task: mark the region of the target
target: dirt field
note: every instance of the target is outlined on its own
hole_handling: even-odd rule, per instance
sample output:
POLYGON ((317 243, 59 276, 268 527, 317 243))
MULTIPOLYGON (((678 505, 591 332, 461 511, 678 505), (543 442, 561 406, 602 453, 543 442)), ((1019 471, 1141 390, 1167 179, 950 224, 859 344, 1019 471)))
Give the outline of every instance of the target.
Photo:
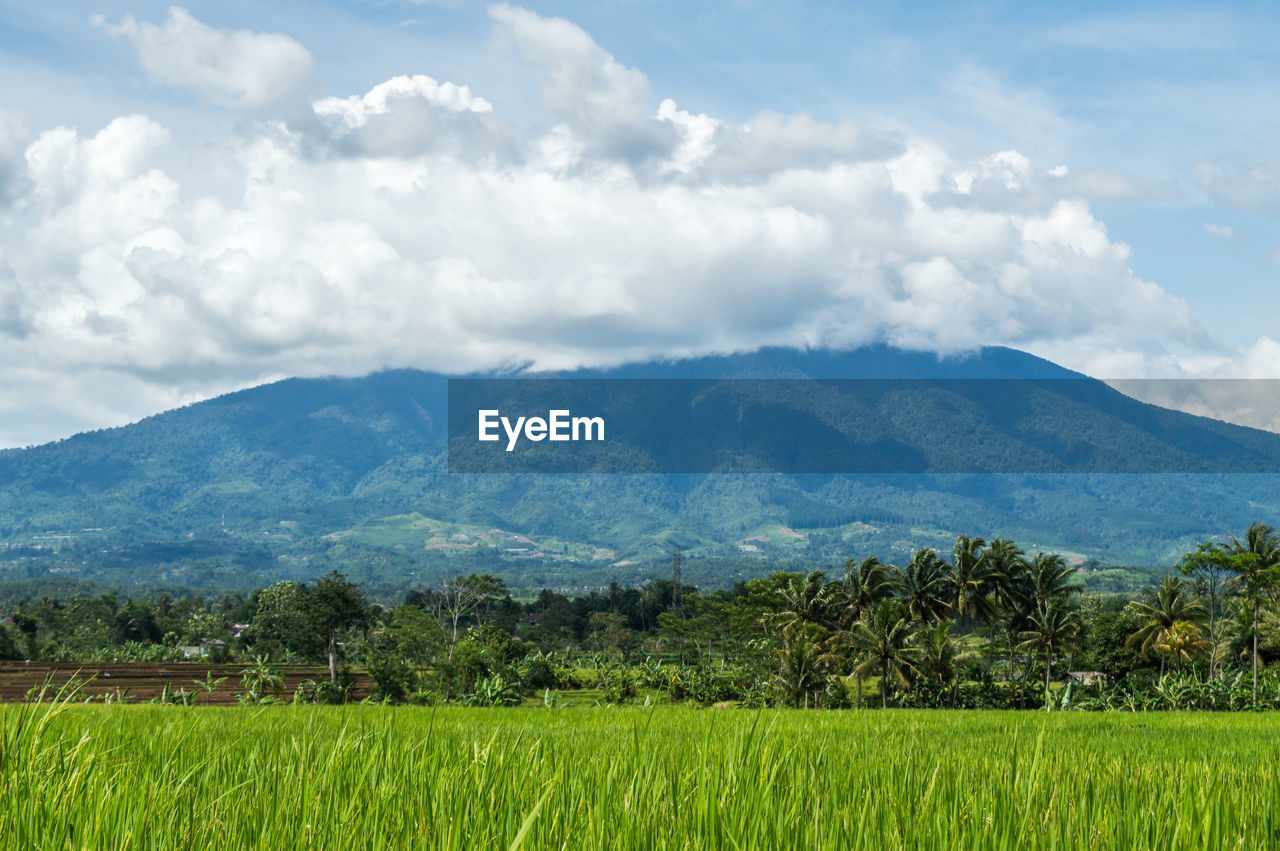
MULTIPOLYGON (((73 676, 88 681, 81 690, 82 696, 125 693, 129 702, 144 702, 161 694, 167 681, 174 692, 181 689, 197 693, 198 705, 230 705, 236 703, 235 693, 242 691, 240 674, 246 666, 239 664, 215 665, 196 663, 151 664, 147 663, 80 663, 0 662, 0 702, 23 701, 33 687, 38 688, 51 674, 54 687, 60 686, 73 676), (226 677, 213 693, 207 693, 195 681, 203 682, 210 672, 214 680, 226 677)), ((307 679, 319 681, 327 678, 328 672, 325 666, 284 666, 277 667, 285 679, 284 696, 290 700, 298 684, 307 679)), ((366 674, 356 673, 355 701, 370 694, 373 682, 366 674)))

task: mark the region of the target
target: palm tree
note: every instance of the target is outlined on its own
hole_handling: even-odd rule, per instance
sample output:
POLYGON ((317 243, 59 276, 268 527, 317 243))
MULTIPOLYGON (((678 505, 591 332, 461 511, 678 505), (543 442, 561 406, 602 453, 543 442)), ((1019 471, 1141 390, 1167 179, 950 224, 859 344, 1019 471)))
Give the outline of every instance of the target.
POLYGON ((1068 608, 1066 604, 1060 600, 1038 607, 1028 618, 1028 628, 1022 633, 1023 645, 1028 648, 1044 647, 1046 664, 1045 687, 1046 696, 1049 690, 1054 647, 1064 648, 1070 646, 1080 632, 1081 622, 1078 613, 1068 608))
POLYGON ((781 630, 784 642, 789 642, 808 624, 829 625, 826 615, 830 595, 829 586, 824 582, 826 574, 822 571, 813 571, 805 577, 794 576, 777 590, 782 602, 782 609, 772 616, 773 623, 781 630))
POLYGON ((1026 587, 1028 566, 1024 551, 1009 539, 995 538, 989 547, 985 555, 988 565, 988 584, 991 595, 991 605, 988 610, 988 627, 990 635, 986 668, 989 677, 993 661, 998 614, 1005 613, 1007 622, 1026 601, 1024 591, 1026 587))
POLYGON ((1264 598, 1273 598, 1280 583, 1280 540, 1272 527, 1254 521, 1248 528, 1244 542, 1239 541, 1233 534, 1228 548, 1233 556, 1228 566, 1235 575, 1226 584, 1241 590, 1252 609, 1251 623, 1253 687, 1253 705, 1257 705, 1258 650, 1258 634, 1259 610, 1264 598))
POLYGON ((780 659, 779 671, 775 679, 775 684, 789 702, 798 707, 803 703, 807 709, 811 692, 825 683, 825 677, 822 670, 818 645, 809 634, 810 630, 802 630, 783 646, 773 653, 780 659))
POLYGON ((948 609, 947 598, 948 582, 947 567, 934 550, 923 548, 918 550, 908 564, 898 571, 897 584, 900 596, 912 620, 928 623, 939 621, 948 609))
POLYGON ((911 643, 913 632, 908 614, 902 603, 887 598, 880 603, 868 621, 854 624, 849 633, 849 640, 861 660, 852 673, 860 682, 873 672, 882 675, 881 685, 882 707, 887 709, 887 696, 890 680, 896 680, 904 689, 910 686, 909 674, 919 673, 911 661, 920 653, 911 643))
MULTIPOLYGON (((1060 555, 1041 552, 1037 552, 1035 556, 1015 578, 1014 587, 1008 595, 1014 606, 1008 611, 1005 628, 1009 638, 1009 678, 1012 683, 1015 660, 1015 638, 1028 628, 1031 616, 1043 607, 1051 605, 1057 601, 1068 601, 1071 595, 1083 591, 1081 584, 1072 582, 1073 570, 1060 555)), ((1028 651, 1027 666, 1032 662, 1028 651)))
POLYGON ((988 590, 988 563, 984 550, 985 542, 981 537, 957 536, 954 548, 954 564, 951 576, 951 612, 959 621, 962 626, 971 623, 975 616, 985 616, 990 608, 986 595, 988 590))
POLYGON ((840 621, 846 628, 856 622, 864 619, 881 600, 891 595, 896 588, 895 567, 881 563, 875 556, 869 556, 856 563, 852 558, 847 560, 845 577, 834 589, 832 604, 840 610, 840 621))
MULTIPOLYGON (((1183 622, 1195 623, 1204 619, 1206 612, 1203 606, 1192 598, 1186 583, 1172 576, 1164 576, 1156 592, 1147 603, 1135 601, 1130 604, 1134 611, 1146 619, 1145 624, 1125 641, 1128 647, 1140 647, 1144 657, 1149 656, 1150 651, 1159 644, 1164 643, 1168 632, 1176 623, 1183 622)), ((1164 673, 1164 658, 1162 654, 1160 673, 1164 673)))
POLYGON ((1049 603, 1056 599, 1064 599, 1083 590, 1083 586, 1072 581, 1074 571, 1058 553, 1049 554, 1038 552, 1028 567, 1028 572, 1033 602, 1036 606, 1049 603))
MULTIPOLYGON (((958 647, 956 641, 949 636, 954 622, 944 621, 932 627, 923 625, 918 629, 916 638, 920 653, 918 668, 924 676, 938 686, 943 686, 957 679, 957 674, 955 662, 958 647)), ((953 705, 955 693, 953 689, 953 705)))
POLYGON ((1183 660, 1192 661, 1194 655, 1206 651, 1210 646, 1199 626, 1188 621, 1177 621, 1164 632, 1163 638, 1154 645, 1156 649, 1173 657, 1180 673, 1183 660))

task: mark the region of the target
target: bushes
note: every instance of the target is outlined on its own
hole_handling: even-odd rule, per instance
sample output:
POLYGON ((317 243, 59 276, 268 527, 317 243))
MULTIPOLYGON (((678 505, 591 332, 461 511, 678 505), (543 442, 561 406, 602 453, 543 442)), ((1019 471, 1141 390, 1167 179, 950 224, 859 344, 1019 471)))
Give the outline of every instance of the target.
POLYGON ((4 626, 0 626, 0 660, 17 660, 22 658, 16 642, 14 638, 4 626))
POLYGON ((523 694, 518 683, 505 678, 500 674, 495 674, 477 682, 475 691, 465 696, 462 702, 467 705, 487 707, 500 706, 513 706, 519 704, 523 699, 523 694))
MULTIPOLYGON (((1224 671, 1212 679, 1203 680, 1191 673, 1170 672, 1146 685, 1128 677, 1114 684, 1066 689, 1056 700, 1057 708, 1085 711, 1151 711, 1174 710, 1245 711, 1253 709, 1251 675, 1244 671, 1224 671)), ((1280 710, 1280 680, 1268 670, 1259 676, 1258 710, 1280 710)))
POLYGON ((698 666, 677 669, 670 673, 667 683, 668 694, 673 701, 690 700, 707 705, 727 701, 741 701, 760 685, 745 669, 736 667, 722 668, 704 664, 698 666))
POLYGON ((393 655, 369 654, 366 660, 366 668, 375 685, 373 696, 375 700, 396 703, 404 702, 417 684, 417 677, 414 670, 402 659, 393 655))
POLYGON ((604 702, 611 704, 619 704, 638 695, 637 679, 631 670, 621 665, 617 665, 600 669, 598 683, 604 702))

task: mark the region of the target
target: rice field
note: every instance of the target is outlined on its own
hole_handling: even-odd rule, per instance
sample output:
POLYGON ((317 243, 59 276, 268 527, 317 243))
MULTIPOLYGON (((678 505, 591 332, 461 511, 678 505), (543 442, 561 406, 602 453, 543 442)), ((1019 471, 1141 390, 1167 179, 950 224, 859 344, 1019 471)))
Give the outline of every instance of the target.
POLYGON ((743 710, 682 707, 470 709, 378 706, 213 708, 136 705, 17 704, 0 707, 0 847, 225 848, 821 848, 1262 848, 1280 841, 1280 719, 1270 715, 743 710))

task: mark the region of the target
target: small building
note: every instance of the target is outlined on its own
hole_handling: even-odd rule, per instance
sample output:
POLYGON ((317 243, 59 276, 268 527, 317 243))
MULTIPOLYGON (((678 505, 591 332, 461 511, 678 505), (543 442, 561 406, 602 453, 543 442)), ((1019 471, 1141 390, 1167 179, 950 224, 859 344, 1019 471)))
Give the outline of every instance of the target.
POLYGON ((1069 683, 1074 683, 1086 686, 1090 686, 1107 683, 1108 677, 1104 672, 1094 671, 1073 671, 1066 674, 1066 681, 1069 683))
POLYGON ((178 649, 186 659, 205 658, 209 656, 211 652, 217 649, 227 647, 226 643, 219 639, 208 640, 202 639, 196 646, 180 646, 178 649))

